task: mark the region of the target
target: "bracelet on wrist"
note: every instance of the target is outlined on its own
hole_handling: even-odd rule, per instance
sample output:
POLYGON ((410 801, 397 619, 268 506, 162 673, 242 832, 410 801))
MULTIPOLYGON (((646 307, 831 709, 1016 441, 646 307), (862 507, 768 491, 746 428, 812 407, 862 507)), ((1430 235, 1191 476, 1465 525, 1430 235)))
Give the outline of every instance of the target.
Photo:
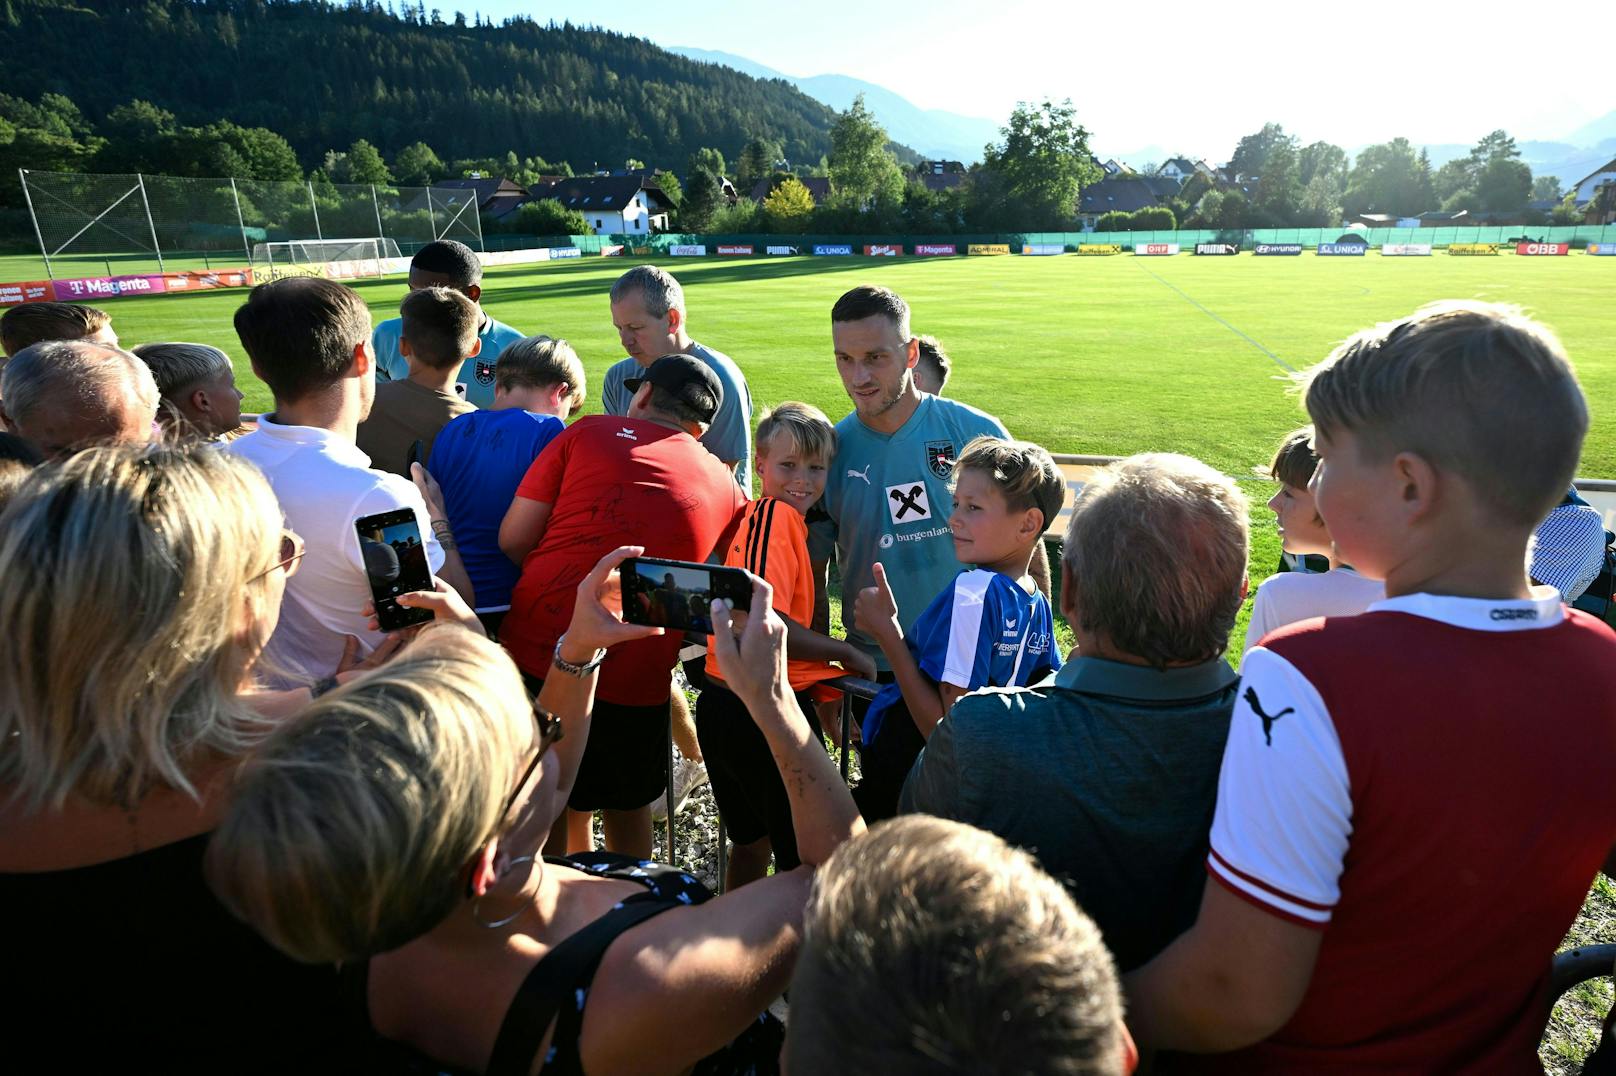
POLYGON ((599 667, 607 653, 606 649, 597 649, 590 660, 583 664, 576 664, 565 659, 562 655, 562 648, 566 640, 565 633, 556 643, 552 658, 552 665, 559 670, 575 677, 584 677, 595 671, 599 667))

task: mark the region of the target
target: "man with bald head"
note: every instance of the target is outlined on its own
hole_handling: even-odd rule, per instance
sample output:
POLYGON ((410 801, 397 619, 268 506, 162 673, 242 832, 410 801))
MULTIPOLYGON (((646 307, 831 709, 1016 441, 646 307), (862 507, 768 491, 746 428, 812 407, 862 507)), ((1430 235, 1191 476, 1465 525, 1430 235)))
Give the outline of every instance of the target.
POLYGON ((149 368, 139 358, 115 346, 81 340, 58 340, 33 344, 12 355, 0 378, 0 419, 9 430, 33 442, 46 456, 60 458, 94 443, 139 442, 151 440, 160 396, 149 368))

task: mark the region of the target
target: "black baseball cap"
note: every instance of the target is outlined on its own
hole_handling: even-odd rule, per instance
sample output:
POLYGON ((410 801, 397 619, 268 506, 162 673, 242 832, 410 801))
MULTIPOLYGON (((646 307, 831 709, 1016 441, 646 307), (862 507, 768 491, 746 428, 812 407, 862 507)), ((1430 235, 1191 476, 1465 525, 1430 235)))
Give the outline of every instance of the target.
POLYGON ((626 378, 623 383, 629 393, 637 393, 641 386, 648 383, 669 392, 696 412, 703 422, 711 423, 723 399, 723 388, 716 375, 708 365, 687 354, 671 354, 660 357, 651 364, 640 377, 626 378))

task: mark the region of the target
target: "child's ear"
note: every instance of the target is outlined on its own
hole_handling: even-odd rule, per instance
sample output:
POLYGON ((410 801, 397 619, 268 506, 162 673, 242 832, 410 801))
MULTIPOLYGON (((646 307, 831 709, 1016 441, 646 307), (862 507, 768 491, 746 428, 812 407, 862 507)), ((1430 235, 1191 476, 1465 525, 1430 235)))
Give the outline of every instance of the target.
POLYGON ((1032 539, 1042 534, 1044 527, 1043 511, 1034 507, 1027 509, 1023 514, 1023 518, 1019 530, 1020 535, 1025 539, 1032 539))
POLYGON ((1422 518, 1436 509, 1441 478, 1436 468, 1419 453, 1403 452, 1394 457, 1392 464, 1398 497, 1405 517, 1411 522, 1422 518))

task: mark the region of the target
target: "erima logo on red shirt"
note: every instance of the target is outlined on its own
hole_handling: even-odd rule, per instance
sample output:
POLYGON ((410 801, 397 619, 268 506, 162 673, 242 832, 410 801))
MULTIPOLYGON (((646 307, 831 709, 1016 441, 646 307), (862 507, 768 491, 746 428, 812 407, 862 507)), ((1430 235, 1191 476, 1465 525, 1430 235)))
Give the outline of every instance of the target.
POLYGON ((637 442, 637 437, 633 430, 629 428, 621 428, 616 435, 617 437, 629 439, 637 442))
POLYGON ((1496 608, 1489 611, 1490 620, 1497 621, 1533 620, 1538 619, 1538 611, 1534 608, 1496 608))

